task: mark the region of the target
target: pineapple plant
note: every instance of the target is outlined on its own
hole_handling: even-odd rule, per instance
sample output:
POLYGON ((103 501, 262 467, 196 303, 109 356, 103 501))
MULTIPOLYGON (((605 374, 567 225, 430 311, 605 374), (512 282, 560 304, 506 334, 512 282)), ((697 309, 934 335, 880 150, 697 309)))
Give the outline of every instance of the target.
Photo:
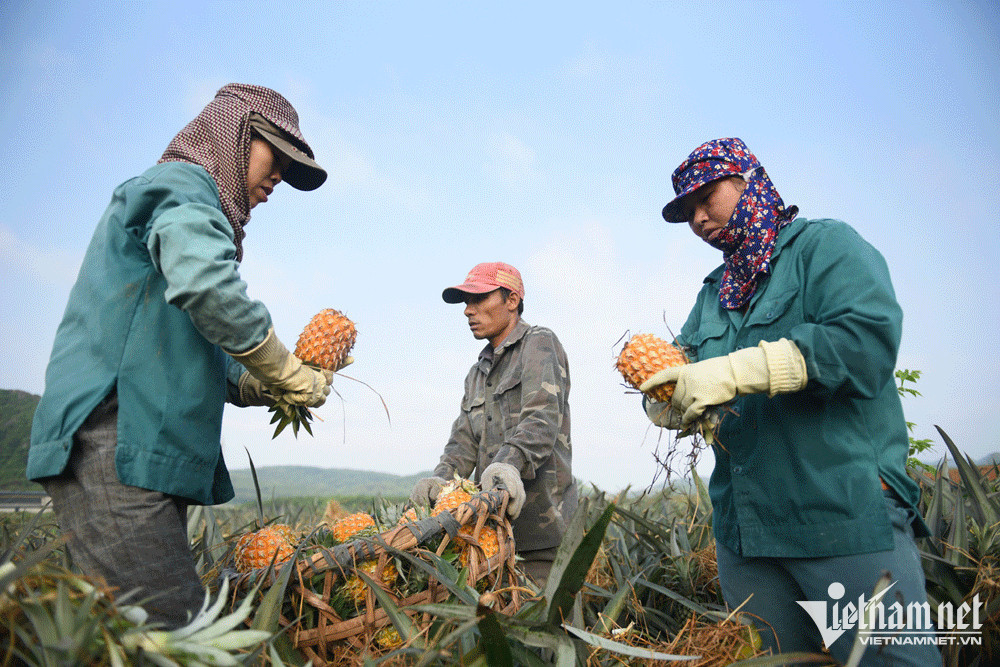
MULTIPOLYGON (((616 367, 630 385, 638 389, 642 383, 655 373, 666 368, 687 364, 689 360, 681 349, 651 334, 642 334, 633 335, 625 344, 616 361, 616 367)), ((676 383, 668 383, 657 387, 646 394, 656 402, 670 402, 676 383)))
POLYGON ((435 502, 432 512, 432 517, 444 512, 448 512, 455 509, 463 503, 469 501, 474 494, 478 493, 478 487, 475 482, 460 477, 456 474, 453 480, 446 484, 439 493, 435 502))
MULTIPOLYGON (((303 363, 318 369, 336 372, 353 361, 349 354, 356 340, 357 332, 355 324, 338 310, 327 308, 316 314, 304 328, 298 339, 294 353, 303 363)), ((274 438, 290 424, 296 437, 300 426, 312 435, 311 427, 312 413, 304 406, 296 406, 283 401, 279 395, 270 411, 274 413, 270 423, 277 424, 273 436, 274 438)))

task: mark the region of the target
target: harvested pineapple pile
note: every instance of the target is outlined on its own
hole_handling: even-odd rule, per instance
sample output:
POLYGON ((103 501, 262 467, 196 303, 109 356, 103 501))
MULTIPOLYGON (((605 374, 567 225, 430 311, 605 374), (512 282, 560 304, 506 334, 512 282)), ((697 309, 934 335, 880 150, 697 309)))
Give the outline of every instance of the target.
MULTIPOLYGON (((231 576, 245 587, 267 573, 272 560, 287 567, 296 550, 300 550, 285 593, 281 622, 296 647, 315 665, 332 664, 364 651, 375 655, 393 650, 402 642, 372 587, 373 581, 398 608, 446 600, 451 593, 438 576, 457 577, 459 586, 472 586, 480 593, 492 592, 500 598, 502 612, 513 612, 521 604, 515 585, 513 530, 505 516, 506 492, 481 493, 470 480, 457 480, 443 488, 433 508, 410 509, 396 516, 374 516, 361 512, 348 515, 299 537, 276 525, 237 538, 231 563, 239 573, 231 576), (449 567, 443 570, 430 554, 438 555, 449 567), (419 566, 416 558, 432 566, 419 566)), ((420 626, 431 621, 409 611, 408 616, 420 626)))

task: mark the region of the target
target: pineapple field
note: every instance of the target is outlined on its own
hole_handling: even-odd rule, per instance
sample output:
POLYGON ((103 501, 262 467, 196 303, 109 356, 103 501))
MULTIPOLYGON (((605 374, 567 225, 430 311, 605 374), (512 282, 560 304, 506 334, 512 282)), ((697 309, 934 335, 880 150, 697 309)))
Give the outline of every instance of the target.
MULTIPOLYGON (((459 482, 443 494, 441 506, 429 512, 374 499, 364 507, 345 508, 325 499, 262 502, 238 507, 196 507, 189 515, 189 536, 209 597, 190 625, 170 632, 148 627, 137 603, 77 574, 50 512, 9 514, 1 519, 3 548, 0 564, 0 642, 4 665, 187 665, 217 664, 325 665, 651 665, 676 660, 692 665, 836 664, 826 655, 761 656, 756 632, 741 614, 725 608, 718 585, 711 528, 712 512, 704 484, 692 469, 689 485, 610 497, 596 489, 582 489, 584 498, 561 546, 549 581, 542 591, 518 576, 509 530, 498 499, 459 482), (442 514, 450 517, 452 532, 432 532, 442 514)), ((952 602, 956 607, 976 595, 984 604, 981 646, 942 646, 946 666, 996 664, 1000 632, 1000 485, 995 474, 973 465, 941 430, 958 474, 955 482, 945 468, 910 470, 923 489, 920 509, 934 534, 921 545, 931 604, 952 602)))

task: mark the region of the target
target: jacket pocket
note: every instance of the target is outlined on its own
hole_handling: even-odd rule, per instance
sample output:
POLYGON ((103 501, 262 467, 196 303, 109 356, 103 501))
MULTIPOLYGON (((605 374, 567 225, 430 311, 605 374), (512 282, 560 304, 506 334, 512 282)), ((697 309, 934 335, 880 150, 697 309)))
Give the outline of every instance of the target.
POLYGON ((803 319, 800 313, 796 312, 792 305, 798 300, 799 289, 791 289, 774 295, 768 294, 755 305, 746 323, 747 327, 762 327, 765 331, 770 329, 779 328, 785 331, 798 324, 802 323, 803 319))
POLYGON ((689 361, 694 362, 722 355, 730 352, 725 347, 725 340, 728 327, 726 323, 719 321, 703 321, 699 329, 687 337, 688 346, 684 351, 689 357, 689 361))
POLYGON ((461 408, 467 419, 471 427, 472 432, 476 438, 482 437, 485 421, 485 396, 473 396, 462 399, 461 408))
POLYGON ((522 393, 520 365, 509 370, 498 382, 495 390, 494 397, 499 410, 505 438, 516 428, 520 418, 522 393))

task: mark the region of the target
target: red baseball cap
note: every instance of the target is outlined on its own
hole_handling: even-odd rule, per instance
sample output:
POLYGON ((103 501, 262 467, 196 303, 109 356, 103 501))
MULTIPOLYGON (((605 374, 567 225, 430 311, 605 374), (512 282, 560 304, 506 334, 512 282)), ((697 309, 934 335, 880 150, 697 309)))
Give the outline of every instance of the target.
POLYGON ((448 288, 443 291, 442 297, 445 302, 454 304, 463 302, 468 294, 483 294, 501 288, 505 288, 519 295, 523 301, 524 295, 524 290, 522 278, 518 270, 512 266, 501 262, 489 262, 476 265, 468 274, 463 284, 448 288))

